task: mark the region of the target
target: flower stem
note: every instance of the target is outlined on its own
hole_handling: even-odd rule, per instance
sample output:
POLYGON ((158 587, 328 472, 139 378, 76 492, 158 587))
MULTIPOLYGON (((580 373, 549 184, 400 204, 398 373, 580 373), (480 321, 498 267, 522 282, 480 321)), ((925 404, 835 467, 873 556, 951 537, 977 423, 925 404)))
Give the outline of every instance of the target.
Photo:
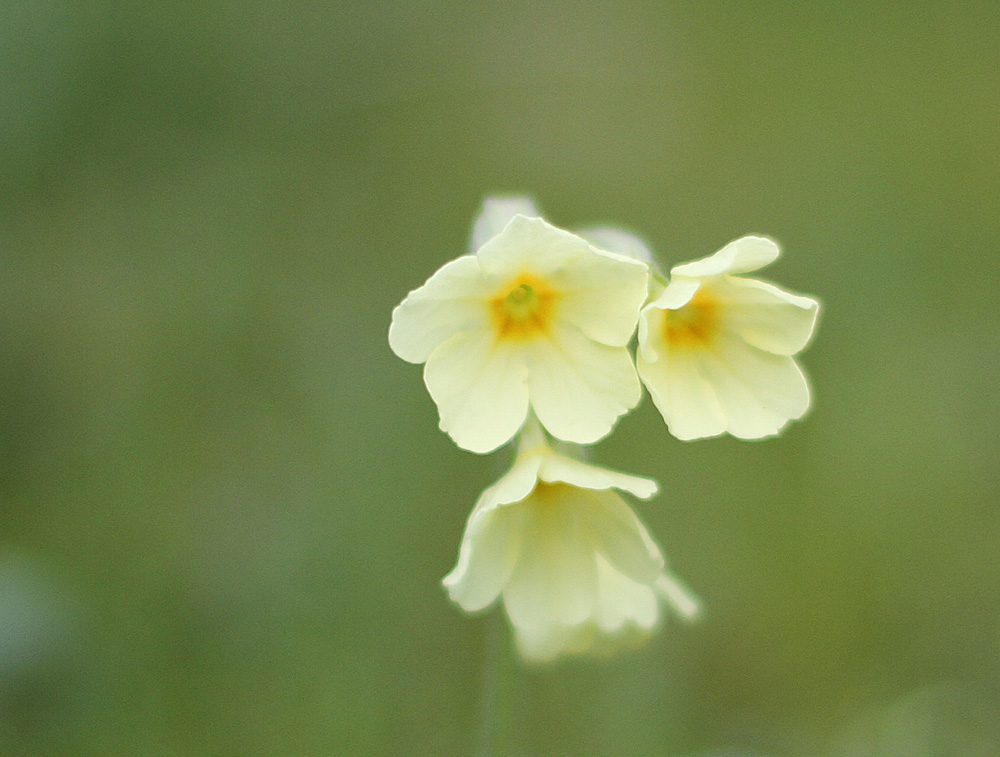
POLYGON ((549 449, 549 439, 547 434, 542 427, 537 417, 533 411, 529 410, 526 420, 517 437, 517 446, 518 454, 526 454, 541 448, 549 449))
POLYGON ((510 686, 510 663, 502 612, 496 609, 487 620, 487 629, 484 647, 484 660, 478 717, 478 728, 474 753, 475 757, 495 757, 509 752, 510 706, 511 699, 508 695, 510 686))

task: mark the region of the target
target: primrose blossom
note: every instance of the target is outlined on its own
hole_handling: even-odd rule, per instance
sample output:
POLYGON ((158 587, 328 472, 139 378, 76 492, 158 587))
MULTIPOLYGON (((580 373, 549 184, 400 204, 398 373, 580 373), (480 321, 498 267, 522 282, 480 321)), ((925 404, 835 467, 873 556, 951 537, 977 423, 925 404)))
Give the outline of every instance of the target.
POLYGON ((512 469, 482 494, 467 522, 456 567, 443 580, 451 599, 471 613, 489 607, 500 597, 515 633, 516 646, 524 659, 537 662, 548 661, 562 654, 607 653, 642 642, 658 626, 661 604, 666 602, 683 618, 692 619, 699 613, 698 602, 666 569, 663 555, 643 524, 615 489, 646 499, 658 490, 655 481, 598 467, 553 451, 536 425, 529 421, 512 469))
POLYGON ((517 214, 495 235, 489 223, 477 224, 477 233, 484 241, 475 254, 462 256, 444 265, 422 286, 410 292, 394 311, 389 332, 389 345, 399 357, 413 363, 424 363, 424 382, 439 411, 440 426, 461 447, 477 453, 490 452, 513 438, 532 410, 551 436, 574 443, 593 443, 609 433, 619 417, 638 404, 642 390, 628 345, 647 294, 648 266, 632 258, 600 250, 578 236, 555 227, 540 218, 517 214))
POLYGON ((642 380, 673 435, 684 441, 727 433, 742 439, 755 439, 777 434, 788 421, 803 417, 810 404, 810 392, 806 378, 793 357, 807 345, 814 331, 819 304, 811 298, 787 292, 769 283, 741 276, 772 263, 781 253, 776 242, 763 237, 747 236, 730 243, 712 256, 673 267, 667 286, 640 313, 637 365, 642 380))

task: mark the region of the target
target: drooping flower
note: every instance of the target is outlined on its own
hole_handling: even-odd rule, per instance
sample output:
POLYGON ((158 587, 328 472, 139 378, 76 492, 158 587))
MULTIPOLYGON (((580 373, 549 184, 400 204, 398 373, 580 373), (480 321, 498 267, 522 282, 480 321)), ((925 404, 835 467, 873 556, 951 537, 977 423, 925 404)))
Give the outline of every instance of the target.
POLYGON ((489 236, 474 255, 463 256, 444 265, 423 286, 411 292, 394 311, 388 338, 392 349, 402 360, 425 364, 424 381, 439 410, 440 425, 460 447, 476 452, 490 452, 511 439, 532 410, 552 436, 571 442, 592 443, 606 435, 619 417, 637 404, 642 392, 628 346, 647 292, 647 267, 639 261, 595 248, 581 238, 539 219, 516 214, 497 235, 489 236))
POLYGON ((813 298, 792 294, 766 282, 741 276, 772 263, 781 253, 773 240, 749 235, 730 243, 714 255, 672 268, 669 284, 640 314, 637 363, 640 376, 673 435, 684 440, 715 436, 726 432, 744 440, 776 435, 788 421, 801 418, 811 404, 808 383, 793 357, 804 348, 813 334, 819 306, 813 298))
POLYGON ((552 451, 538 428, 529 423, 511 470, 482 494, 467 523, 456 568, 443 580, 451 599, 469 612, 485 609, 501 597, 521 655, 531 661, 548 661, 561 654, 610 652, 643 640, 658 626, 661 602, 667 601, 685 619, 698 615, 698 602, 665 568, 664 557, 644 526, 615 489, 646 499, 658 489, 654 481, 601 468, 552 451))

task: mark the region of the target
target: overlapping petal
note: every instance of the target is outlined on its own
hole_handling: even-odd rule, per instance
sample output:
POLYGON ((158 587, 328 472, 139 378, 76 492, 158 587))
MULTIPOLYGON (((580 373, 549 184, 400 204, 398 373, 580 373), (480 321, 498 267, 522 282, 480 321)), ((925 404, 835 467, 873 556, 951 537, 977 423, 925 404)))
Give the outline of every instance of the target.
POLYGON ((593 619, 595 626, 604 634, 614 634, 630 624, 640 631, 651 631, 657 625, 659 612, 659 599, 657 593, 650 582, 637 581, 618 571, 605 558, 598 558, 598 573, 599 581, 598 600, 593 619))
POLYGON ((470 518, 460 549, 459 559, 455 568, 442 582, 449 588, 452 600, 469 612, 479 611, 493 602, 509 580, 520 551, 521 540, 527 511, 521 508, 476 508, 474 518, 470 518))
POLYGON ((711 386, 727 420, 727 431, 738 438, 753 439, 777 434, 788 421, 800 418, 808 409, 810 395, 808 385, 800 369, 791 357, 769 353, 738 340, 722 337, 716 350, 707 351, 700 356, 699 372, 711 386))
POLYGON ((638 359, 639 373, 654 403, 666 422, 670 433, 679 439, 686 440, 716 436, 725 432, 727 425, 727 419, 711 385, 701 374, 695 357, 689 353, 672 354, 666 345, 658 345, 658 359, 649 363, 640 355, 638 359))
POLYGON ((659 625, 661 596, 654 587, 633 581, 617 571, 599 554, 595 559, 596 571, 596 585, 594 599, 594 610, 585 622, 571 625, 553 623, 534 627, 515 627, 515 643, 522 657, 531 662, 547 662, 563 654, 609 655, 642 644, 659 625))
POLYGON ((556 227, 537 217, 529 217, 518 214, 510 220, 501 233, 487 240, 476 254, 485 275, 497 281, 527 270, 542 278, 570 268, 582 260, 585 264, 599 252, 580 237, 570 232, 556 227))
POLYGON ((780 256, 780 249, 776 242, 768 238, 750 235, 733 241, 711 256, 676 266, 671 270, 671 277, 680 276, 692 278, 703 278, 729 274, 733 275, 755 271, 775 261, 780 256))
POLYGON ((435 348, 454 335, 469 330, 481 330, 486 326, 488 315, 481 302, 491 294, 492 286, 481 273, 479 264, 474 256, 463 256, 444 265, 422 286, 411 292, 393 311, 389 334, 389 346, 401 358, 412 363, 421 363, 427 360, 435 348))
POLYGON ((761 349, 778 355, 795 355, 807 345, 814 331, 818 313, 818 303, 813 299, 789 293, 769 283, 751 279, 732 277, 727 280, 719 293, 726 303, 726 325, 748 343, 761 349))
POLYGON ((593 492, 578 489, 574 506, 585 526, 586 536, 594 550, 603 556, 612 568, 639 583, 649 584, 655 581, 665 564, 661 553, 636 515, 618 495, 610 491, 593 492))
POLYGON ((425 383, 439 410, 441 429, 450 435, 459 446, 474 452, 489 452, 509 440, 518 430, 526 418, 529 403, 528 390, 528 369, 525 356, 511 345, 497 344, 490 333, 482 330, 471 330, 457 333, 435 349, 423 368, 425 383))
POLYGON ((646 299, 648 272, 647 266, 633 258, 597 250, 598 254, 586 257, 576 265, 553 273, 551 279, 561 292, 560 315, 565 322, 574 325, 590 339, 610 346, 625 346, 633 335, 640 308, 646 299))
POLYGON ((545 454, 536 454, 527 459, 521 467, 526 468, 537 461, 537 479, 549 483, 563 482, 581 488, 597 490, 604 490, 613 488, 628 492, 641 499, 647 499, 654 495, 658 488, 656 482, 651 479, 627 474, 588 464, 574 458, 559 455, 545 454))
POLYGON ((585 444, 596 442, 610 431, 618 417, 634 407, 641 397, 641 386, 630 354, 625 347, 611 347, 588 339, 572 326, 555 327, 551 341, 533 343, 526 348, 530 367, 528 381, 532 407, 545 428, 558 439, 585 444))
POLYGON ((582 623, 589 617, 594 608, 597 578, 594 552, 584 535, 582 519, 574 511, 571 500, 574 490, 560 486, 554 491, 536 495, 521 505, 528 513, 516 566, 504 591, 504 604, 514 628, 538 628, 553 624, 570 626, 582 623))

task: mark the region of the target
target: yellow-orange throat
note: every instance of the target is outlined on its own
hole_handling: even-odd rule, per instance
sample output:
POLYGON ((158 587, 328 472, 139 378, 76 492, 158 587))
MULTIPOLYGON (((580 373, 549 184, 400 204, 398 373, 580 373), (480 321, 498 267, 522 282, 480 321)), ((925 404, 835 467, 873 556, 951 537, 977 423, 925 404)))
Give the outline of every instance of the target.
POLYGON ((677 348, 704 347, 713 340, 718 332, 720 319, 718 300, 702 285, 687 304, 678 309, 665 311, 663 321, 663 335, 669 346, 677 348))
POLYGON ((506 285, 490 300, 490 311, 499 337, 504 339, 525 340, 547 333, 551 325, 558 295, 546 282, 529 274, 522 274, 506 285))

